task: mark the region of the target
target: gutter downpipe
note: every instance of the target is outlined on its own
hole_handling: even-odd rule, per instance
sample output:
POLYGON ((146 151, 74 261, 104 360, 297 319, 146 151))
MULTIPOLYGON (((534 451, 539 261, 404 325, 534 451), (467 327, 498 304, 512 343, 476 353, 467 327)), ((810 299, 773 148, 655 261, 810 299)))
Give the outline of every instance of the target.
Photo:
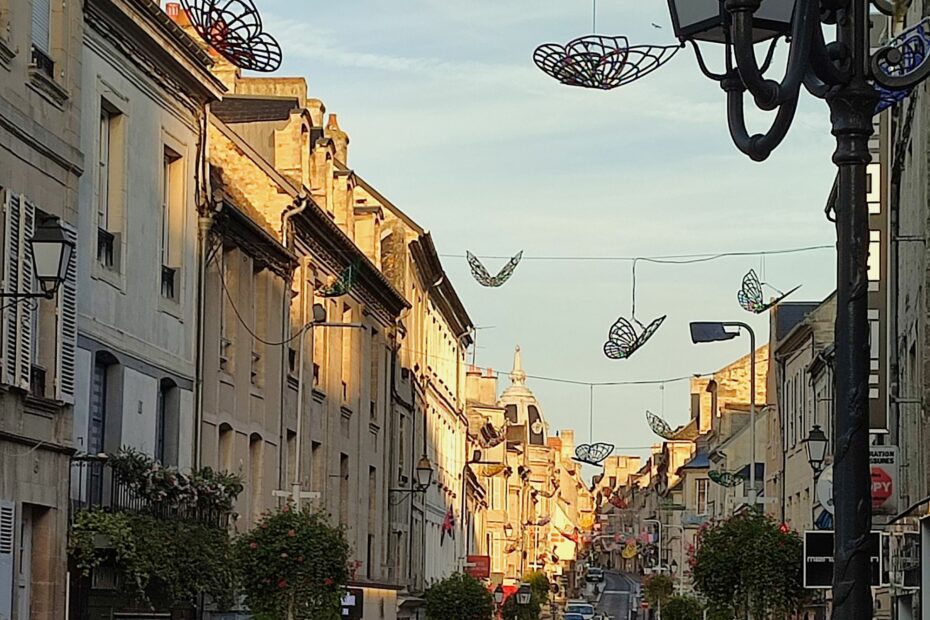
POLYGON ((204 378, 203 366, 205 339, 203 326, 205 314, 205 309, 207 246, 208 237, 213 224, 213 213, 221 211, 223 203, 219 200, 219 206, 214 208, 212 189, 210 181, 209 148, 209 134, 210 102, 204 104, 204 111, 200 129, 200 149, 198 165, 201 182, 197 189, 204 194, 197 199, 198 207, 204 206, 198 218, 198 261, 197 304, 195 327, 195 339, 196 343, 195 360, 194 400, 195 404, 193 438, 193 469, 199 469, 202 461, 202 433, 204 398, 203 382, 204 378))
MULTIPOLYGON (((304 343, 304 336, 306 332, 306 269, 308 257, 301 255, 299 259, 300 287, 300 335, 298 340, 299 354, 297 403, 296 408, 296 440, 294 474, 290 499, 294 502, 296 510, 300 510, 300 476, 302 460, 302 436, 304 373, 305 358, 304 343)), ((281 239, 285 247, 293 251, 295 248, 294 231, 289 228, 290 220, 307 208, 309 201, 305 192, 301 192, 297 199, 298 203, 284 212, 282 216, 281 233, 281 239)), ((289 319, 289 299, 284 305, 285 318, 289 319)), ((282 361, 286 355, 287 347, 282 347, 282 361)), ((281 419, 282 430, 279 434, 284 435, 283 413, 281 419)), ((284 326, 289 325, 289 320, 284 320, 284 326)), ((288 288, 293 288, 293 275, 292 280, 288 288)))

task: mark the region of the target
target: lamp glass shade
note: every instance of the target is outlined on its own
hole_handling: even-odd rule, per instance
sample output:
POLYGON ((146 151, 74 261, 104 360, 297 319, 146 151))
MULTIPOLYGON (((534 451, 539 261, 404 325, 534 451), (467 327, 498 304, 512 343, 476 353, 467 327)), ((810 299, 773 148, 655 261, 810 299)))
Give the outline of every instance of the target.
POLYGON ((503 601, 504 596, 504 592, 500 584, 495 589, 493 593, 494 600, 496 604, 500 605, 503 601))
POLYGON ((690 327, 692 342, 696 344, 702 343, 731 340, 737 336, 738 332, 731 332, 727 331, 725 325, 720 322, 691 322, 690 327))
MULTIPOLYGON (((690 40, 723 43, 727 42, 730 16, 724 7, 724 0, 668 0, 674 32, 681 42, 690 40)), ((761 6, 754 12, 752 38, 755 43, 778 36, 790 34, 795 0, 761 0, 761 6)))
POLYGON ((819 425, 814 425, 805 441, 807 454, 809 463, 813 470, 820 471, 827 451, 828 440, 825 434, 819 425))
POLYGON ((30 251, 32 255, 34 271, 42 291, 48 294, 54 293, 66 278, 74 250, 74 243, 67 239, 57 219, 53 218, 38 226, 34 235, 30 242, 30 251))
POLYGON ((419 488, 424 489, 428 487, 431 483, 433 475, 433 469, 427 456, 424 454, 418 462, 415 471, 417 484, 419 488))
POLYGON ((532 589, 528 583, 522 583, 519 588, 516 595, 518 604, 522 606, 529 604, 532 596, 532 589))
POLYGON ((509 523, 508 523, 503 526, 503 528, 505 536, 509 538, 510 537, 512 536, 514 530, 513 526, 509 523))

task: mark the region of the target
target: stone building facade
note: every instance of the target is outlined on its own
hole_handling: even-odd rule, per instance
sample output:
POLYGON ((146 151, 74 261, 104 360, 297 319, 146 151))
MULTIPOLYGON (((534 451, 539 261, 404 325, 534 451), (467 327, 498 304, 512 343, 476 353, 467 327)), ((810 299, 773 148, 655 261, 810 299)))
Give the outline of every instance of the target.
MULTIPOLYGON (((75 448, 72 438, 73 406, 75 401, 76 281, 73 261, 70 277, 55 298, 12 303, 6 298, 1 310, 2 338, 0 385, 0 618, 53 620, 64 617, 66 604, 66 551, 69 499, 68 485, 69 459, 75 448)), ((80 3, 53 3, 46 0, 0 2, 0 206, 2 210, 2 289, 6 295, 36 290, 27 246, 36 226, 51 216, 73 230, 77 228, 79 180, 86 164, 81 150, 82 60, 83 15, 80 3)), ((78 257, 91 247, 76 239, 78 257)))

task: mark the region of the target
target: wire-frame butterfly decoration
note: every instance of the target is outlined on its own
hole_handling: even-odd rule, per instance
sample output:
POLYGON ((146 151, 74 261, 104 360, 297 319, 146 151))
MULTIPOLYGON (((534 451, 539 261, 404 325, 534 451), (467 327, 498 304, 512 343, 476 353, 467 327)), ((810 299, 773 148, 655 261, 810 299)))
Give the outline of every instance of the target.
POLYGON ((356 260, 351 263, 330 283, 322 286, 316 290, 316 294, 321 297, 327 298, 338 297, 346 294, 350 291, 357 281, 361 265, 360 260, 356 260))
POLYGON ((741 289, 737 294, 738 302, 743 309, 756 314, 760 314, 775 306, 801 287, 799 285, 786 292, 782 292, 766 283, 765 286, 768 286, 778 293, 777 297, 768 302, 764 302, 763 291, 763 285, 753 268, 743 277, 741 289))
POLYGON ((594 385, 589 383, 589 444, 579 444, 575 450, 574 460, 583 463, 595 466, 600 466, 603 461, 613 452, 615 447, 613 444, 602 442, 594 442, 593 437, 594 385))
POLYGON ((603 345, 604 355, 610 359, 627 359, 647 342, 655 333, 667 317, 667 314, 657 318, 647 325, 643 325, 636 317, 636 267, 637 259, 633 259, 632 269, 632 309, 631 314, 632 322, 624 317, 618 318, 610 328, 607 341, 603 345), (642 330, 637 333, 634 323, 642 330))
POLYGON ((469 251, 465 253, 473 276, 478 283, 486 287, 496 288, 501 286, 509 280, 522 258, 523 252, 522 250, 508 260, 505 266, 495 276, 491 276, 486 268, 477 257, 469 251))
POLYGON ((647 410, 646 413, 646 420, 652 431, 658 436, 664 439, 669 440, 674 439, 676 431, 661 417, 647 410))
MULTIPOLYGON (((644 77, 660 67, 673 57, 679 49, 679 45, 664 46, 658 45, 630 45, 626 36, 610 36, 592 34, 571 40, 566 44, 548 43, 538 46, 534 52, 533 59, 538 68, 564 85, 603 90, 610 90, 644 77)), ((593 0, 592 33, 596 33, 597 0, 593 0)))
POLYGON ((709 479, 719 486, 730 488, 736 487, 744 482, 744 479, 739 475, 724 471, 710 471, 708 474, 709 479))
POLYGON ((282 57, 281 48, 275 39, 264 31, 260 14, 251 0, 180 0, 194 28, 203 40, 218 53, 233 64, 242 69, 260 72, 271 72, 280 68, 282 57))
MULTIPOLYGON (((927 72, 930 65, 930 18, 925 18, 890 41, 874 56, 872 69, 874 74, 881 74, 884 80, 909 80, 920 71, 927 72)), ((873 86, 880 96, 873 113, 877 114, 907 98, 913 90, 913 86, 903 86, 899 88, 891 88, 875 82, 873 86)))

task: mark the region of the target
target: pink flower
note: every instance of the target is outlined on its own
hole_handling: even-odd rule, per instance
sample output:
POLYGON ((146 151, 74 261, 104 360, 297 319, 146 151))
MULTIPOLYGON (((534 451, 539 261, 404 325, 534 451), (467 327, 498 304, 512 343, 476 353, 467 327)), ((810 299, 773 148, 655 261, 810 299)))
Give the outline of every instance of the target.
POLYGON ((292 529, 287 532, 288 537, 295 537, 296 535, 296 531, 292 529))
POLYGON ((255 550, 259 547, 258 546, 256 542, 253 542, 249 544, 250 549, 255 550))
POLYGON ((278 584, 279 589, 285 589, 287 586, 287 581, 288 580, 284 579, 279 580, 278 584))
POLYGON ((284 513, 288 513, 290 511, 290 507, 289 504, 285 504, 282 508, 282 512, 284 513))
POLYGON ((328 577, 324 579, 324 585, 329 586, 330 586, 333 584, 333 580, 329 577, 328 577))

